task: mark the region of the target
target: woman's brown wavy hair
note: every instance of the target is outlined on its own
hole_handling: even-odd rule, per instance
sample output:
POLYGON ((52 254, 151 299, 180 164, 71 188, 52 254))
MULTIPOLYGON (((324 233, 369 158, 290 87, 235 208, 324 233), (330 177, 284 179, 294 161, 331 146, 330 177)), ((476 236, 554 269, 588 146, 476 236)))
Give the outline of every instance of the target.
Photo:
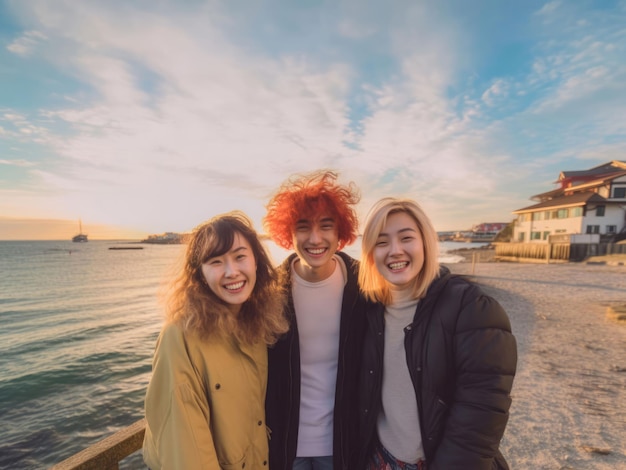
POLYGON ((274 343, 281 334, 287 331, 288 325, 283 313, 283 309, 285 296, 267 252, 260 241, 249 218, 241 212, 235 211, 217 216, 200 225, 193 230, 187 247, 183 265, 171 283, 165 295, 166 320, 180 325, 186 330, 190 330, 205 338, 211 335, 233 336, 242 342, 251 343, 262 341, 269 345, 274 343), (231 249, 236 234, 243 236, 251 246, 257 266, 256 283, 250 296, 243 304, 238 314, 234 315, 229 308, 228 304, 222 300, 208 287, 202 272, 202 264, 211 258, 223 255, 231 249))

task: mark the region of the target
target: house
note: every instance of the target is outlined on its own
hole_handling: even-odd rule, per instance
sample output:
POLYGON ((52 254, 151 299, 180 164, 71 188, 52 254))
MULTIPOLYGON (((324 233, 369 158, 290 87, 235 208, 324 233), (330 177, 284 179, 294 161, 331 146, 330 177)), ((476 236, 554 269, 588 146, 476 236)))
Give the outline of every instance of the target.
POLYGON ((490 237, 488 236, 494 237, 509 224, 506 222, 493 222, 491 223, 481 223, 473 226, 472 231, 474 235, 479 236, 490 237))
POLYGON ((594 235, 598 240, 603 239, 609 241, 616 239, 626 238, 626 161, 615 160, 587 170, 577 171, 562 171, 556 181, 560 188, 530 197, 538 203, 513 211, 517 216, 512 241, 523 242, 547 242, 556 235, 566 235, 570 237, 577 234, 594 235))

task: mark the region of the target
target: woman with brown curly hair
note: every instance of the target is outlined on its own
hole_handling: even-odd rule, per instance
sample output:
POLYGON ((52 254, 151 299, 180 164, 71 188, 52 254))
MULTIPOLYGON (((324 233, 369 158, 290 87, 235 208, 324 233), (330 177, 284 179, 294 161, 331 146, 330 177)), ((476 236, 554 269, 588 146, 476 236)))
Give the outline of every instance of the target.
POLYGON ((153 364, 153 373, 146 395, 145 408, 147 424, 143 447, 144 460, 151 469, 181 469, 268 468, 268 450, 264 406, 267 378, 267 346, 274 343, 279 335, 287 331, 287 324, 282 314, 283 296, 270 260, 248 218, 242 213, 234 212, 213 218, 194 230, 187 249, 183 268, 171 285, 166 304, 166 323, 158 339, 153 364))

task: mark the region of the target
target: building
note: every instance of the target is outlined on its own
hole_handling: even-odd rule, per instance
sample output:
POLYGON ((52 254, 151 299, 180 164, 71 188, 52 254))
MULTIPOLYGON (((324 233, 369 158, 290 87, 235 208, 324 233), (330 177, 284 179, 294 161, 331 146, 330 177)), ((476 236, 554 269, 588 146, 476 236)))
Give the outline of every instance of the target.
POLYGON ((186 235, 173 232, 167 232, 157 235, 158 234, 149 235, 147 239, 141 240, 141 243, 162 244, 180 244, 186 242, 186 235))
POLYGON ((580 234, 590 235, 599 240, 613 241, 617 239, 626 238, 626 161, 612 161, 587 170, 561 172, 556 182, 560 188, 530 197, 536 204, 513 211, 517 216, 512 241, 523 242, 547 242, 556 235, 565 235, 570 236, 580 234))
POLYGON ((472 231, 475 235, 480 236, 489 236, 494 237, 509 224, 506 222, 495 222, 490 223, 481 223, 473 226, 472 231))

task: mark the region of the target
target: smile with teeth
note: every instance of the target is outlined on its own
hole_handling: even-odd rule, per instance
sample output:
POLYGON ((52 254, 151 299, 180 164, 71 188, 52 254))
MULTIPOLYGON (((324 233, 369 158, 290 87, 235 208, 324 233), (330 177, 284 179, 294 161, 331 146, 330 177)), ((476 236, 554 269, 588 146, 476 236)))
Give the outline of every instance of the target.
POLYGON ((313 255, 319 255, 325 252, 326 250, 326 248, 309 248, 308 247, 307 252, 313 255))
POLYGON ((409 263, 407 261, 404 261, 400 262, 393 262, 388 264, 388 267, 392 270, 397 270, 402 269, 408 266, 409 263))
POLYGON ((241 289, 245 283, 245 281, 240 281, 238 282, 224 285, 224 288, 231 291, 235 291, 241 289))

